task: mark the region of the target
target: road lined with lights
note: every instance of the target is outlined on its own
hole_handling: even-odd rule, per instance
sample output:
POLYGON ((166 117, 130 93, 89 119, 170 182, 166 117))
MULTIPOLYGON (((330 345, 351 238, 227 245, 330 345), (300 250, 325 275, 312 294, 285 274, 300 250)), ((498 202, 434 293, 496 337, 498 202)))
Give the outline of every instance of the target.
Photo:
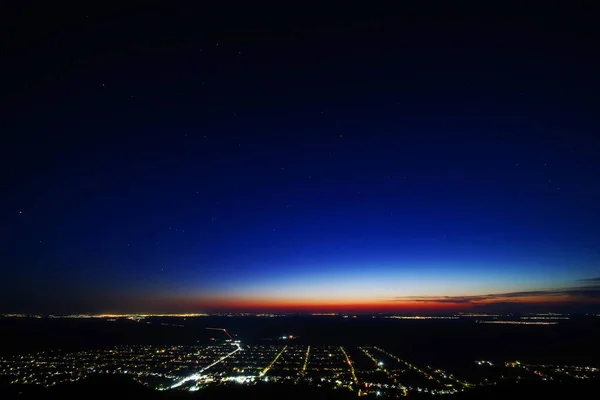
POLYGON ((200 370, 200 371, 191 375, 176 383, 169 388, 173 389, 182 385, 187 382, 201 379, 204 372, 210 368, 220 363, 234 354, 243 349, 241 347, 238 341, 233 343, 236 347, 236 349, 220 358, 216 361, 200 370))
POLYGON ((310 350, 311 348, 312 347, 308 346, 305 357, 304 362, 301 373, 302 375, 306 373, 306 371, 310 354, 310 350))
POLYGON ((289 346, 285 345, 282 350, 278 353, 272 361, 259 375, 259 377, 261 377, 265 375, 273 366, 286 349, 289 346))
POLYGON ((352 362, 349 357, 344 348, 340 346, 340 349, 343 353, 349 366, 353 380, 357 386, 358 384, 359 386, 359 382, 356 376, 354 368, 352 362))
POLYGON ((379 369, 383 370, 386 374, 394 383, 394 385, 403 391, 405 396, 407 393, 406 388, 398 382, 395 376, 390 373, 387 368, 384 367, 384 363, 382 361, 378 360, 369 352, 365 348, 361 347, 358 348, 364 352, 375 364, 379 369))

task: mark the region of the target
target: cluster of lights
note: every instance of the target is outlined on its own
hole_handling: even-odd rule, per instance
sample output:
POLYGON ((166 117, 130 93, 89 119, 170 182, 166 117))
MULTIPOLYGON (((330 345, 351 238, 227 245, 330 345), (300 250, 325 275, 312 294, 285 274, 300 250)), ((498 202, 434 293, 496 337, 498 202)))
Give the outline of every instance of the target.
POLYGON ((539 316, 567 316, 570 314, 554 313, 536 313, 534 314, 530 314, 528 315, 539 316))
POLYGON ((164 317, 186 318, 203 317, 209 316, 211 314, 195 313, 189 313, 185 314, 80 314, 58 315, 53 314, 48 316, 48 318, 73 319, 86 319, 90 318, 109 319, 116 319, 120 318, 133 319, 159 318, 164 317))
MULTIPOLYGON (((496 374, 503 380, 509 379, 501 368, 508 368, 512 370, 511 378, 518 381, 525 380, 538 379, 546 381, 559 381, 565 377, 579 379, 600 379, 600 369, 595 367, 566 365, 561 366, 549 364, 530 364, 517 361, 512 361, 501 363, 493 363, 490 361, 482 360, 475 363, 480 366, 492 366, 497 368, 496 374)), ((498 383, 498 380, 492 380, 486 379, 480 384, 485 385, 493 385, 498 383)))
POLYGON ((8 314, 0 314, 0 318, 41 318, 64 319, 90 319, 94 318, 105 319, 118 319, 122 318, 133 319, 159 318, 163 317, 174 318, 189 318, 214 316, 221 317, 268 317, 268 318, 289 316, 286 314, 264 313, 114 313, 92 314, 52 314, 46 315, 18 313, 10 313, 8 314))
POLYGON ((460 318, 456 316, 389 316, 384 318, 411 320, 432 320, 436 319, 449 320, 455 320, 460 318))
POLYGON ((261 317, 265 318, 284 317, 289 315, 287 314, 265 313, 217 313, 213 314, 209 314, 210 316, 227 317, 261 317))
MULTIPOLYGON (((13 313, 11 314, 0 314, 0 318, 46 318, 73 319, 87 319, 91 318, 110 319, 117 319, 124 318, 140 320, 139 319, 166 317, 173 318, 183 318, 206 317, 214 316, 221 317, 262 317, 267 318, 284 317, 297 314, 281 313, 161 313, 115 313, 93 314, 54 314, 46 315, 19 313, 13 313)), ((464 313, 460 313, 449 316, 395 315, 383 317, 385 318, 408 319, 454 319, 475 317, 500 318, 513 318, 513 314, 464 313)), ((555 320, 569 319, 569 314, 547 313, 542 313, 538 314, 529 314, 519 319, 557 319, 555 320)), ((328 313, 312 313, 311 316, 341 316, 344 318, 357 318, 356 315, 341 314, 333 312, 328 313)), ((585 314, 593 316, 600 316, 600 314, 585 314)), ((383 316, 380 313, 371 317, 383 316)))
MULTIPOLYGON (((388 357, 393 361, 418 374, 422 376, 426 379, 434 382, 438 385, 444 387, 452 386, 452 383, 447 382, 443 382, 443 380, 449 380, 450 374, 447 374, 441 370, 436 370, 441 372, 441 377, 437 377, 430 373, 422 369, 411 363, 401 359, 397 357, 378 347, 373 348, 378 351, 382 354, 388 357)), ((407 389, 415 389, 418 391, 419 388, 414 388, 409 386, 407 389)), ((427 367, 428 371, 432 369, 431 367, 427 367)), ((456 392, 456 389, 455 389, 450 392, 456 392)), ((383 362, 380 361, 382 367, 383 362)), ((434 389, 433 393, 437 392, 434 389)), ((429 393, 429 389, 427 388, 427 389, 429 393)))
POLYGON ((462 317, 504 317, 511 316, 510 314, 506 315, 495 314, 479 313, 460 313, 455 315, 455 316, 462 317))
POLYGON ((525 321, 501 321, 495 320, 491 321, 485 320, 477 320, 476 323, 493 324, 519 325, 555 325, 559 323, 557 322, 525 321))

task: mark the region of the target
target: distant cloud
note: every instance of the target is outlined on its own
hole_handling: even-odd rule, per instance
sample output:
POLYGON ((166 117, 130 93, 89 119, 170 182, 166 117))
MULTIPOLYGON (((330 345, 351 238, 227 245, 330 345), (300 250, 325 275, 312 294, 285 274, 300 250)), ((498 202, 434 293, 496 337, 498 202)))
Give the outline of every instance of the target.
POLYGON ((522 299, 534 300, 538 297, 540 301, 555 297, 559 300, 559 298, 570 298, 569 301, 587 301, 596 299, 600 300, 600 278, 588 278, 576 281, 581 285, 561 289, 496 293, 478 295, 462 296, 405 296, 392 298, 392 301, 402 302, 403 301, 446 304, 463 304, 480 305, 488 303, 519 303, 522 299))
POLYGON ((590 278, 580 279, 576 282, 592 283, 596 283, 600 284, 600 277, 596 277, 594 278, 590 278))

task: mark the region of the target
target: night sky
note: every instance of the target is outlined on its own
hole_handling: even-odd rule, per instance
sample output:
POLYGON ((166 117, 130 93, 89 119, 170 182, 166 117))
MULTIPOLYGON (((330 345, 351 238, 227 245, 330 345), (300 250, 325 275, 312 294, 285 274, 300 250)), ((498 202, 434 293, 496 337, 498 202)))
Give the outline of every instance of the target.
POLYGON ((0 222, 0 312, 363 311, 404 312, 483 311, 597 311, 600 298, 600 154, 598 25, 592 14, 583 10, 501 10, 332 9, 258 8, 204 8, 179 5, 175 7, 70 8, 17 6, 3 13, 0 222))

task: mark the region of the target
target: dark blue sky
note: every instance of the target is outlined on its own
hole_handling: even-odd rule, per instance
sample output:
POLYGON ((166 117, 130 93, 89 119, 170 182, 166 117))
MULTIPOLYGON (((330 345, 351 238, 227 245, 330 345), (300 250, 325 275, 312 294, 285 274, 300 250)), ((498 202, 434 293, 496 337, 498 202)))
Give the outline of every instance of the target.
POLYGON ((497 302, 512 308, 589 310, 598 297, 600 225, 600 171, 597 111, 599 64, 591 36, 598 28, 582 14, 552 11, 509 16, 440 9, 437 16, 415 10, 296 10, 281 8, 276 19, 255 8, 230 14, 222 10, 181 7, 177 9, 75 9, 60 15, 54 10, 13 9, 9 23, 8 70, 3 87, 2 200, 0 311, 62 312, 131 311, 181 311, 315 308, 380 310, 432 308, 446 306, 492 307, 497 302))

